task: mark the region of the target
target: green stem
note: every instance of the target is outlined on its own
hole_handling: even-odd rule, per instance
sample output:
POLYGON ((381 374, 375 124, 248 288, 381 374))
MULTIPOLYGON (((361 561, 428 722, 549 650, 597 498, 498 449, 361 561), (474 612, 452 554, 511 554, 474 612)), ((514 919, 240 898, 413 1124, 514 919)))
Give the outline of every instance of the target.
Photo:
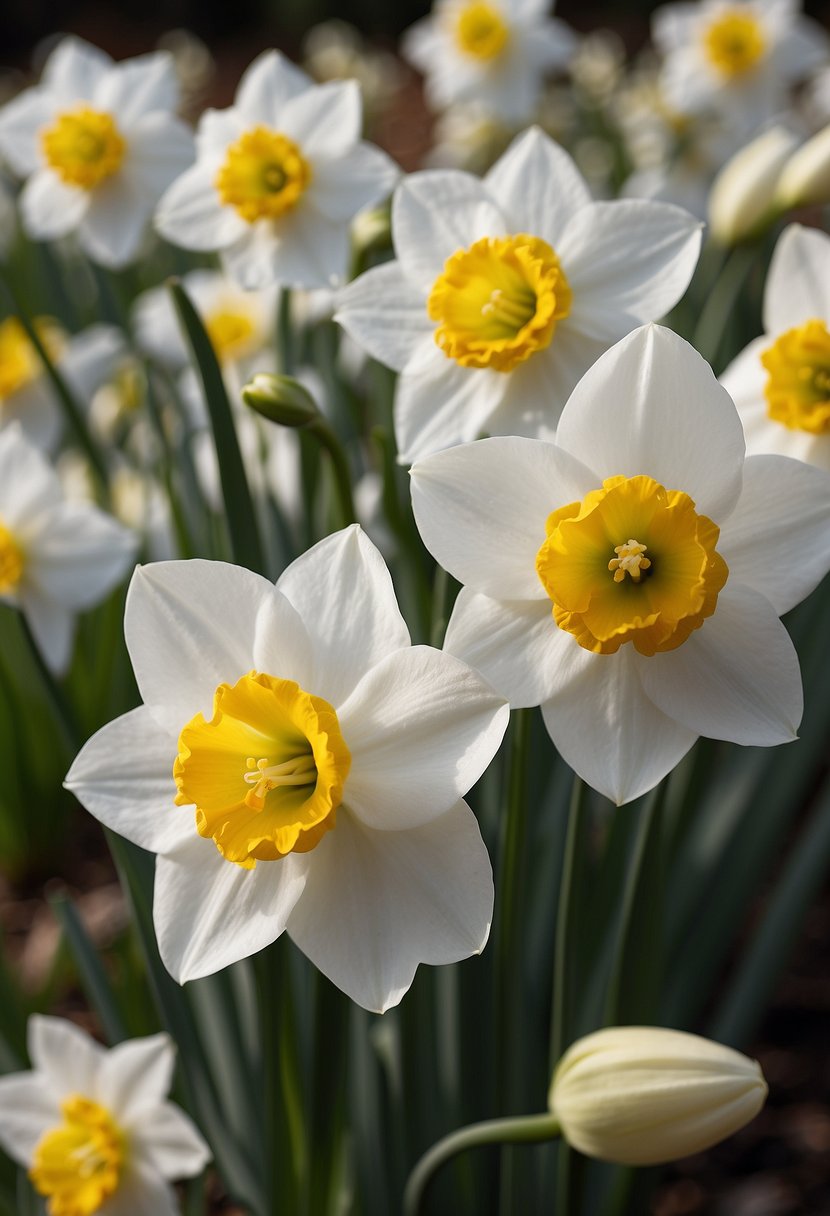
POLYGON ((574 964, 574 926, 580 887, 576 880, 577 868, 581 861, 580 850, 586 818, 586 785, 575 775, 570 807, 556 921, 550 1057, 551 1069, 555 1066, 567 1046, 569 1035, 569 1012, 574 964))
POLYGON ((348 1000, 326 977, 317 972, 315 976, 316 995, 310 1143, 313 1147, 313 1162, 308 1174, 308 1216, 328 1216, 335 1211, 335 1202, 342 1174, 340 1157, 344 1130, 349 1018, 351 1009, 348 1000))
POLYGON ((282 375, 293 375, 295 368, 293 333, 291 319, 291 289, 284 287, 280 289, 277 307, 276 326, 276 354, 277 372, 282 375))
POLYGON ((739 245, 731 251, 711 288, 696 325, 692 343, 711 365, 715 365, 728 321, 732 314, 747 277, 757 257, 758 247, 755 243, 748 245, 739 245))
POLYGON ((63 689, 54 674, 46 663, 24 613, 20 611, 18 616, 22 630, 27 639, 30 651, 39 673, 42 685, 59 724, 67 748, 73 756, 79 750, 82 738, 81 730, 74 711, 63 689))
POLYGON ((349 467, 344 450, 333 430, 321 415, 305 428, 327 451, 331 459, 342 527, 356 522, 356 514, 353 500, 349 467))
POLYGON ((404 1194, 404 1216, 417 1216, 424 1211, 423 1202, 430 1184, 437 1171, 448 1161, 458 1154, 474 1147, 506 1143, 537 1143, 557 1138, 561 1133, 560 1125, 553 1115, 548 1113, 541 1115, 516 1117, 489 1121, 473 1124, 449 1134, 430 1148, 418 1162, 409 1177, 404 1194))
POLYGON ((305 1171, 305 1133, 299 1082, 296 1072, 297 1048, 293 1022, 293 1005, 285 941, 278 941, 254 958, 259 1021, 264 1107, 264 1125, 262 1131, 262 1149, 264 1164, 264 1181, 270 1211, 276 1211, 283 1201, 288 1211, 297 1211, 300 1181, 305 1171))

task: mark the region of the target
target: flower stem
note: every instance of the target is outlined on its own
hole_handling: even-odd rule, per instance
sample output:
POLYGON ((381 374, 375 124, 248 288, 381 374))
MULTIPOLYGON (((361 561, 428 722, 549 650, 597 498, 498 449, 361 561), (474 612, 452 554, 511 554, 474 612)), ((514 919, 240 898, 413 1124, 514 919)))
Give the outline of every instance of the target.
POLYGON ((348 526, 356 521, 356 514, 352 494, 350 472, 344 449, 332 428, 321 415, 303 429, 309 433, 326 449, 331 459, 340 516, 342 526, 348 526))

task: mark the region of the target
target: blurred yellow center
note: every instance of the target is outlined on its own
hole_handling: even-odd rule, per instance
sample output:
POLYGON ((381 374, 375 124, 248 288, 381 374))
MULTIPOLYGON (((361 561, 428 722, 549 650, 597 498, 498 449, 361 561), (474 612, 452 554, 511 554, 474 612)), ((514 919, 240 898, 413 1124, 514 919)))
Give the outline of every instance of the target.
POLYGON ((70 1096, 61 1105, 64 1123, 45 1133, 35 1148, 29 1175, 35 1188, 48 1199, 47 1208, 50 1216, 91 1216, 99 1211, 117 1190, 125 1156, 125 1143, 123 1135, 107 1110, 92 1100, 78 1096, 70 1096))
POLYGON ((174 771, 177 805, 196 805, 196 825, 200 835, 212 838, 226 860, 251 869, 258 860, 276 860, 293 851, 307 852, 333 827, 352 759, 341 734, 335 710, 329 703, 302 690, 295 682, 252 671, 232 685, 221 684, 215 692, 212 720, 197 715, 182 729, 174 771))
POLYGON ((41 133, 42 147, 48 164, 67 184, 91 191, 121 167, 126 150, 126 143, 110 114, 94 110, 83 104, 74 109, 59 115, 53 125, 41 133))
MULTIPOLYGON (((0 322, 0 403, 37 378, 43 370, 39 357, 19 320, 15 317, 10 317, 0 322)), ((38 336, 53 360, 59 356, 64 345, 63 336, 54 322, 45 318, 37 318, 34 323, 38 336)))
POLYGON ((736 8, 725 12, 710 24, 704 35, 704 48, 707 59, 719 73, 730 79, 743 75, 756 65, 766 51, 766 39, 762 26, 753 14, 736 8))
POLYGON ((549 344, 558 321, 568 316, 573 296, 557 255, 545 241, 525 234, 500 238, 483 238, 449 257, 427 300, 428 316, 438 323, 434 339, 446 355, 466 367, 485 368, 506 372, 549 344))
POLYGON ((23 551, 15 536, 0 520, 0 595, 7 595, 15 592, 21 580, 25 561, 23 551))
POLYGON ((256 327, 253 319, 249 314, 227 308, 220 308, 208 315, 205 320, 206 329, 219 361, 230 361, 240 358, 251 350, 252 340, 256 334, 256 327))
POLYGON ((455 26, 455 37, 458 48, 465 54, 478 59, 489 60, 498 56, 509 40, 509 29, 498 9, 484 0, 472 0, 459 11, 455 26))
POLYGON ((537 572, 552 602, 555 624, 573 634, 580 646, 601 655, 615 653, 624 642, 632 642, 639 653, 649 655, 676 648, 715 611, 718 594, 728 577, 728 567, 715 549, 720 531, 712 521, 696 512, 693 500, 682 491, 669 491, 648 476, 616 476, 604 481, 602 488, 550 514, 546 524, 547 537, 536 557, 537 572))
POLYGON ((223 204, 233 206, 244 220, 250 223, 263 219, 277 218, 295 206, 311 181, 311 168, 298 147, 292 140, 263 126, 258 126, 244 134, 228 148, 225 160, 216 177, 215 184, 223 204))
POLYGON ((830 334, 824 322, 814 319, 784 333, 761 355, 761 361, 768 374, 765 390, 768 415, 791 430, 800 430, 815 434, 830 434, 830 334))

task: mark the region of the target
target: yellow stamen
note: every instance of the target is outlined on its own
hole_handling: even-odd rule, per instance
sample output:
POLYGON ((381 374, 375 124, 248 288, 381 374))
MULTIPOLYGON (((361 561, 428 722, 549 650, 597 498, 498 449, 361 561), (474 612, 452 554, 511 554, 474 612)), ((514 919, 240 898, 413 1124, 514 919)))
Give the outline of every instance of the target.
POLYGON ((233 206, 241 217, 249 223, 264 219, 274 219, 294 208, 311 181, 311 168, 298 146, 286 136, 259 125, 244 134, 228 148, 225 160, 216 177, 215 184, 223 204, 233 206))
POLYGON ((716 550, 720 530, 708 518, 695 512, 693 499, 681 491, 669 491, 647 476, 618 476, 605 480, 601 488, 551 514, 546 523, 547 538, 537 554, 536 570, 552 602, 555 624, 571 633, 582 647, 600 654, 614 654, 624 642, 632 642, 640 654, 651 655, 676 648, 715 611, 718 595, 728 576, 728 567, 716 550), (642 537, 619 544, 613 542, 621 535, 642 537), (607 560, 610 549, 618 556, 607 560))
POLYGON ((487 368, 507 372, 549 344, 558 322, 570 313, 572 294, 565 274, 553 249, 543 240, 525 234, 501 238, 483 238, 449 257, 427 300, 428 316, 438 323, 434 339, 446 355, 466 367, 487 368))
POLYGON ((118 1187, 125 1157, 125 1141, 122 1133, 107 1110, 96 1102, 82 1096, 70 1096, 61 1105, 64 1123, 46 1132, 36 1146, 29 1175, 33 1184, 40 1194, 48 1197, 47 1210, 51 1216, 94 1216, 115 1193, 118 1187))
POLYGON ((765 33, 759 21, 751 12, 737 8, 724 12, 710 24, 704 35, 704 49, 707 59, 718 72, 729 79, 743 76, 753 68, 766 52, 767 44, 765 33))
POLYGON ((178 805, 196 804, 196 828, 202 836, 212 838, 224 858, 246 868, 253 868, 257 861, 275 861, 293 851, 304 852, 314 848, 335 823, 351 758, 341 734, 335 709, 325 701, 302 690, 295 682, 252 671, 232 685, 221 684, 215 692, 213 718, 207 722, 200 713, 182 729, 174 772, 178 805))
POLYGON ((25 563, 23 550, 13 533, 0 521, 0 595, 14 595, 21 581, 25 563))
POLYGON ((509 40, 509 28, 499 10, 485 0, 470 0, 460 11, 455 19, 454 33, 457 46, 465 55, 485 61, 493 59, 501 53, 509 40))
MULTIPOLYGON (((0 323, 0 404, 42 374, 43 366, 36 351, 20 321, 15 317, 8 317, 0 323)), ((64 344, 64 338, 58 326, 51 319, 40 317, 35 319, 34 326, 49 355, 53 360, 61 355, 64 344)))
POLYGON ((813 319, 786 332, 761 354, 761 363, 768 373, 765 393, 768 416, 788 428, 818 435, 830 433, 830 334, 824 321, 813 319))
POLYGON ((126 151, 126 143, 110 114, 94 110, 85 105, 81 105, 58 116, 53 126, 43 131, 41 137, 43 150, 48 164, 66 183, 87 190, 92 190, 112 175, 121 167, 126 151))
POLYGON ((230 307, 221 307, 206 316, 205 327, 219 361, 231 361, 241 357, 252 350, 252 340, 256 335, 256 326, 252 317, 245 312, 234 310, 230 307))

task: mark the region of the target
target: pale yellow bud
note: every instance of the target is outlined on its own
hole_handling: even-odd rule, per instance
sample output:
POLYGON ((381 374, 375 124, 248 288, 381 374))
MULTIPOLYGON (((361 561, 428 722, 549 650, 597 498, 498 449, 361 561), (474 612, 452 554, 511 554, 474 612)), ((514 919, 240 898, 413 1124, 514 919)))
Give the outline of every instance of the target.
POLYGON ((781 171, 798 144, 797 137, 784 127, 776 126, 765 132, 743 148, 727 162, 715 179, 709 197, 709 223, 712 236, 718 243, 728 246, 759 235, 773 222, 781 211, 775 198, 781 171))
POLYGON ((617 1027, 602 1030, 576 1041, 558 1062, 549 1093, 549 1107, 569 1145, 590 1156, 625 1165, 649 1165, 673 1161, 707 1148, 739 1130, 760 1111, 768 1091, 759 1064, 737 1051, 701 1037, 668 1029, 641 1027, 617 1027))
POLYGON ((779 205, 782 210, 813 204, 825 204, 830 202, 830 124, 806 142, 792 154, 785 164, 780 176, 777 192, 779 205))
POLYGON ((244 403, 268 420, 290 428, 304 428, 319 418, 319 410, 309 391, 294 377, 263 372, 255 374, 250 382, 243 386, 241 393, 244 403))

